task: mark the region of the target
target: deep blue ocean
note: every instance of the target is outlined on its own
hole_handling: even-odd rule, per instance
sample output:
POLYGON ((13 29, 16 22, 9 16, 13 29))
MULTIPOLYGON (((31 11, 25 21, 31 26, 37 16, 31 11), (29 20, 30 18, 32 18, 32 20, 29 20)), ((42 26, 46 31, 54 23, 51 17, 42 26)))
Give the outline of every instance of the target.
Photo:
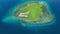
MULTIPOLYGON (((46 28, 42 30, 39 29, 37 32, 33 30, 29 30, 19 25, 11 24, 7 24, 1 21, 2 19, 11 7, 12 7, 19 2, 23 2, 23 0, 0 0, 0 34, 60 34, 60 0, 43 0, 47 2, 48 2, 56 18, 55 24, 52 25, 47 28, 46 28)), ((26 1, 27 1, 28 0, 26 0, 26 1)))

